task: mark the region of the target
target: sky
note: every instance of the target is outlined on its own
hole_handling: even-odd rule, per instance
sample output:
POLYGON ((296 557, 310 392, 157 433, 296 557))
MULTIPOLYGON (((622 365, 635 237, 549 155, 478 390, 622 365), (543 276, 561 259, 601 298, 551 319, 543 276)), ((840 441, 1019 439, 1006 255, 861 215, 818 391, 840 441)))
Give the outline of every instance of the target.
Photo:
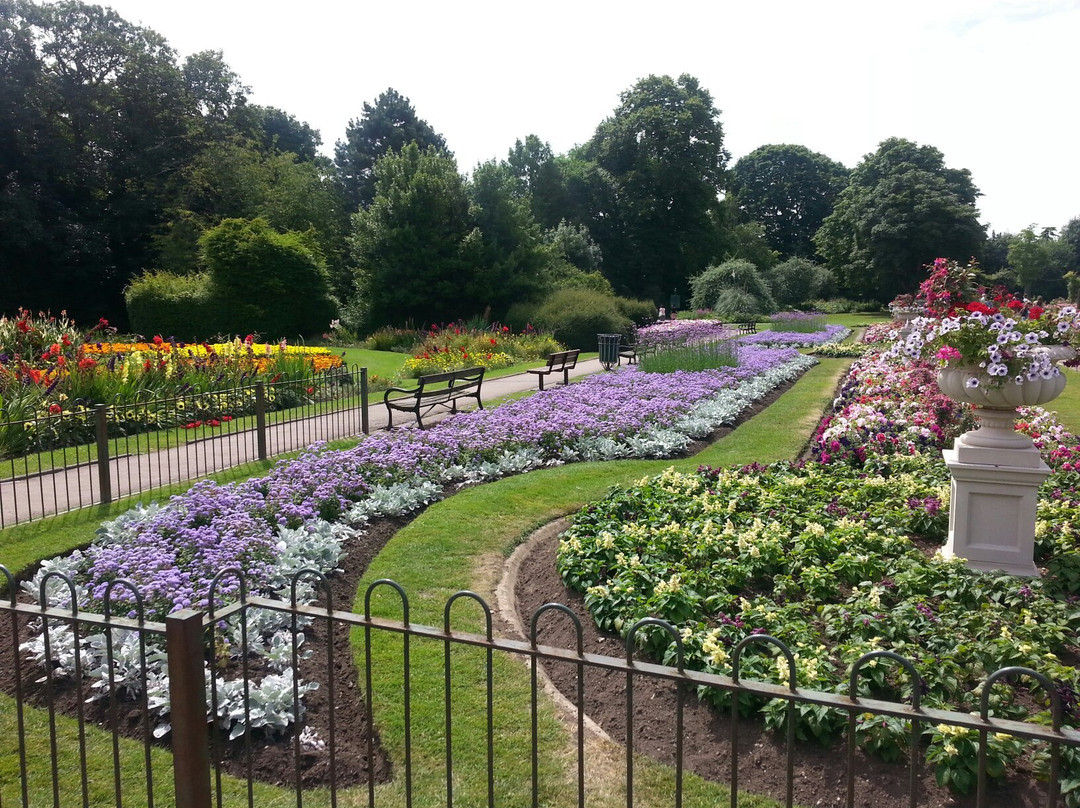
POLYGON ((319 130, 328 156, 351 120, 389 86, 410 99, 419 116, 445 137, 463 173, 490 159, 504 159, 516 140, 535 133, 558 154, 586 141, 619 104, 620 94, 648 75, 693 75, 714 97, 732 162, 765 144, 799 144, 853 167, 887 137, 900 137, 940 149, 949 168, 967 168, 980 191, 980 221, 991 231, 1015 233, 1028 226, 1059 228, 1080 214, 1080 158, 1077 154, 1077 42, 1080 37, 1080 0, 816 0, 674 0, 645 3, 638 0, 548 0, 539 3, 481 0, 388 2, 224 0, 100 0, 129 21, 157 30, 182 56, 216 49, 250 89, 250 102, 280 108, 319 130))

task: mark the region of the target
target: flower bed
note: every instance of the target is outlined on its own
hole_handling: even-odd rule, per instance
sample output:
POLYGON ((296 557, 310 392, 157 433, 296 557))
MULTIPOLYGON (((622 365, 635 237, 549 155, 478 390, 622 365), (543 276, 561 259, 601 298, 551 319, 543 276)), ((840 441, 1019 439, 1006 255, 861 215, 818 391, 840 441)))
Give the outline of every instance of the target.
MULTIPOLYGON (((928 555, 926 547, 941 543, 947 534, 949 479, 936 453, 971 411, 940 396, 930 363, 904 362, 877 354, 855 362, 830 415, 812 442, 818 462, 676 474, 670 471, 592 505, 578 515, 560 543, 558 567, 567 585, 585 593, 586 604, 601 627, 621 631, 645 616, 661 617, 680 627, 689 667, 729 675, 731 648, 750 633, 768 633, 787 643, 795 654, 798 686, 846 693, 846 672, 853 661, 869 651, 889 649, 915 662, 924 705, 976 710, 985 674, 1010 665, 1028 666, 1051 677, 1062 699, 1068 724, 1080 728, 1080 672, 1075 665, 1080 615, 1080 441, 1041 409, 1027 410, 1020 427, 1033 436, 1055 470, 1040 499, 1036 541, 1037 562, 1047 570, 1041 580, 972 572, 959 561, 928 555)), ((939 725, 925 729, 926 757, 941 784, 963 793, 972 789, 977 768, 977 732, 939 725)), ((856 741, 866 752, 894 760, 904 757, 910 726, 896 719, 864 716, 857 722, 856 741)), ((1017 738, 994 736, 987 747, 989 776, 1004 777, 1024 754, 1030 767, 1045 771, 1045 749, 1027 749, 1017 738)), ((842 732, 847 714, 804 704, 797 708, 796 736, 830 743, 842 732)), ((996 685, 990 699, 995 716, 1039 720, 1046 703, 1043 694, 996 685)), ((870 663, 859 685, 861 695, 903 700, 914 686, 898 667, 870 663)), ((755 653, 744 658, 741 676, 786 684, 789 672, 784 658, 755 653)), ((1065 749, 1062 785, 1074 806, 1080 793, 1080 752, 1065 749)), ((787 702, 759 700, 742 706, 761 713, 767 727, 784 728, 787 702)), ((674 647, 662 632, 647 631, 643 642, 653 655, 671 662, 674 647)), ((715 690, 708 697, 723 707, 729 695, 715 690)))
POLYGON ((710 342, 727 339, 735 339, 740 345, 757 345, 773 347, 810 347, 844 340, 851 334, 850 329, 839 325, 827 325, 821 330, 811 332, 783 331, 777 330, 739 336, 731 325, 718 320, 692 320, 664 321, 638 329, 637 340, 639 350, 664 350, 667 346, 699 342, 710 342))
MULTIPOLYGON (((774 387, 798 376, 817 361, 789 349, 742 348, 738 368, 663 376, 630 369, 594 376, 574 385, 546 391, 496 408, 457 415, 426 430, 402 429, 371 436, 351 450, 332 451, 316 446, 296 460, 280 462, 267 476, 229 485, 202 482, 162 507, 139 508, 102 527, 99 538, 82 553, 44 563, 42 573, 58 568, 76 578, 81 608, 100 609, 107 584, 118 577, 129 579, 143 594, 147 619, 158 619, 180 608, 208 608, 212 576, 228 566, 243 569, 249 591, 281 598, 290 572, 306 567, 331 572, 336 565, 342 538, 362 528, 371 517, 409 512, 441 496, 443 488, 570 461, 669 455, 726 423, 774 387)), ((267 615, 248 630, 270 658, 282 652, 281 626, 267 615)), ((273 704, 259 714, 278 716, 262 726, 273 732, 293 720, 272 694, 289 690, 272 677, 258 698, 273 704)), ((92 637, 84 640, 84 668, 98 671, 104 663, 100 643, 92 637)), ((61 672, 73 674, 74 647, 53 635, 61 672)), ((229 579, 217 591, 217 606, 235 599, 237 582, 229 579)), ((159 688, 152 702, 160 719, 169 709, 159 688)), ((62 604, 68 595, 58 586, 47 595, 51 603, 62 604)), ((121 588, 114 593, 114 604, 131 604, 131 595, 121 588)), ((45 652, 38 639, 27 647, 41 659, 45 652)), ((164 671, 154 676, 154 687, 163 687, 164 671)), ((25 588, 35 596, 40 577, 25 588)), ((224 703, 234 708, 235 691, 224 703)))

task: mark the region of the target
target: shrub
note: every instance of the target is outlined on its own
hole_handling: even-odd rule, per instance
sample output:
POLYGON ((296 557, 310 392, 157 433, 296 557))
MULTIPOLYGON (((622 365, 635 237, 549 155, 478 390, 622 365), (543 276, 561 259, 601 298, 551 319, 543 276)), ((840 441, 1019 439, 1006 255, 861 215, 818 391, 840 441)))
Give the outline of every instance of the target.
POLYGON ((555 338, 569 347, 595 351, 597 344, 597 335, 601 333, 619 333, 629 336, 633 325, 630 319, 619 310, 615 298, 593 291, 582 289, 563 289, 553 293, 537 308, 535 314, 536 324, 555 333, 555 338))
POLYGON ((658 314, 656 306, 650 301, 619 297, 615 297, 615 305, 621 313, 628 318, 637 326, 649 325, 656 321, 658 314))
POLYGON ((226 315, 220 302, 212 295, 211 280, 209 274, 176 275, 163 271, 147 272, 131 282, 124 294, 130 324, 134 332, 145 335, 159 334, 187 341, 205 340, 224 332, 226 315))
POLYGON ((722 293, 728 290, 734 290, 743 294, 737 295, 729 295, 726 299, 731 303, 738 301, 741 308, 760 313, 769 313, 777 309, 771 290, 763 275, 752 262, 740 259, 734 259, 715 266, 711 266, 690 280, 692 291, 690 304, 691 308, 712 308, 721 311, 718 301, 722 293), (752 306, 746 302, 748 295, 755 300, 752 306))
POLYGON ((831 292, 834 285, 833 275, 828 269, 805 258, 791 258, 771 268, 765 275, 779 307, 802 307, 811 299, 824 297, 831 292))
POLYGON ((424 335, 414 329, 385 326, 375 331, 360 343, 360 347, 365 349, 381 351, 412 352, 413 348, 423 341, 424 335))
POLYGON ((759 301, 753 294, 734 287, 727 287, 721 291, 715 303, 714 310, 715 314, 724 320, 739 320, 756 319, 761 310, 759 301))
POLYGON ((212 294, 223 309, 225 331, 233 333, 256 331, 270 338, 305 336, 323 333, 336 315, 336 305, 331 295, 328 273, 321 255, 304 234, 294 232, 278 233, 262 218, 250 219, 226 219, 203 235, 199 242, 203 258, 210 271, 212 294))
POLYGON ((535 303, 529 302, 519 302, 512 305, 507 312, 503 320, 504 323, 513 330, 518 331, 522 331, 532 324, 536 322, 536 312, 539 306, 535 303))

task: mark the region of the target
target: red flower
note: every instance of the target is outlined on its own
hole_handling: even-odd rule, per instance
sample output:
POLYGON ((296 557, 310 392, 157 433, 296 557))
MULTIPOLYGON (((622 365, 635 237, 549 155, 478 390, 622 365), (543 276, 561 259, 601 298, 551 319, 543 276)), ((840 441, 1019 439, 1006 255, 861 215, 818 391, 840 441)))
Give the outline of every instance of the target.
POLYGON ((307 389, 306 387, 306 392, 309 394, 313 394, 314 392, 314 387, 308 387, 307 389))
POLYGON ((1029 312, 1029 320, 1035 320, 1039 319, 1045 310, 1043 307, 1033 306, 1029 312))
POLYGON ((60 405, 56 403, 52 403, 54 404, 50 404, 48 410, 50 414, 59 414, 63 411, 60 405))
POLYGON ((57 363, 58 367, 64 367, 66 364, 67 359, 63 356, 59 356, 57 359, 57 363))
POLYGON ((161 346, 163 342, 163 338, 159 335, 155 335, 152 340, 153 344, 156 346, 161 346))
POLYGON ((497 343, 496 339, 492 338, 490 338, 490 344, 494 346, 495 345, 497 345, 497 343))
POLYGON ((504 333, 509 333, 510 331, 509 327, 507 326, 503 326, 503 329, 502 329, 504 333))
POLYGON ((248 345, 250 346, 254 341, 254 335, 252 334, 248 334, 245 338, 244 342, 248 345))
POLYGON ((62 342, 64 346, 68 347, 72 344, 70 339, 66 333, 62 337, 62 342))
POLYGON ((1024 308, 1024 304, 1021 300, 1012 299, 1007 302, 1006 305, 1010 310, 1018 311, 1024 308))
POLYGON ((207 422, 209 426, 214 427, 220 426, 221 422, 219 421, 221 420, 213 419, 207 422))
POLYGON ((147 372, 151 371, 152 367, 151 363, 148 359, 144 363, 144 371, 147 372))
POLYGON ((89 370, 95 367, 97 363, 93 358, 88 356, 84 356, 78 363, 78 368, 81 370, 89 370))
POLYGON ((227 422, 233 420, 233 417, 229 415, 225 415, 221 417, 220 421, 225 422, 227 422))
POLYGON ((31 329, 26 319, 22 319, 16 323, 16 327, 20 332, 24 333, 28 333, 31 329))

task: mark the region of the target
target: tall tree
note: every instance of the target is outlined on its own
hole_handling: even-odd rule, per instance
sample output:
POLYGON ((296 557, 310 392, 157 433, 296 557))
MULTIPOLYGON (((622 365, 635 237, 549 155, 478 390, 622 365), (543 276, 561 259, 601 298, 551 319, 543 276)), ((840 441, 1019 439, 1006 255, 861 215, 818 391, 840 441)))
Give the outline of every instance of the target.
POLYGON ((733 171, 732 189, 736 206, 746 217, 761 224, 770 247, 783 257, 811 257, 816 253, 812 238, 833 208, 836 198, 846 185, 849 172, 842 164, 801 145, 763 145, 736 162, 733 171))
POLYGON ((41 6, 27 2, 3 3, 0 63, 13 74, 14 85, 5 87, 5 103, 21 105, 21 131, 14 141, 14 168, 0 177, 1 220, 15 219, 0 246, 0 261, 4 266, 1 299, 31 306, 66 307, 78 319, 123 318, 121 292, 127 281, 153 260, 152 232, 159 223, 169 179, 192 153, 190 97, 172 51, 158 33, 129 24, 111 10, 66 0, 41 6))
POLYGON ((483 246, 474 284, 473 297, 496 317, 501 318, 512 304, 535 296, 542 283, 542 270, 549 258, 541 243, 540 230, 531 213, 527 199, 516 193, 517 180, 507 164, 490 161, 480 165, 474 170, 468 189, 472 204, 471 217, 478 228, 483 246))
POLYGON ((391 88, 378 96, 374 105, 364 103, 361 118, 348 121, 345 140, 336 142, 335 161, 339 171, 345 199, 351 212, 355 212, 357 208, 370 206, 374 200, 376 183, 374 169, 377 160, 390 151, 400 152, 408 143, 416 142, 422 152, 430 146, 440 150, 446 150, 445 140, 425 120, 419 119, 408 98, 391 88))
POLYGON ((1065 294, 1064 274, 1069 270, 1070 246, 1064 241, 1054 238, 1054 228, 1045 228, 1040 235, 1035 233, 1033 227, 1028 227, 1012 238, 1008 250, 1008 262, 1018 282, 1022 285, 1025 296, 1031 297, 1035 295, 1054 296, 1065 294))
POLYGON ((605 272, 619 293, 664 300, 675 289, 686 289, 689 277, 701 271, 716 256, 720 244, 718 200, 729 155, 723 146, 723 130, 712 97, 693 76, 683 74, 677 81, 668 76, 649 76, 624 93, 612 116, 599 125, 592 139, 573 156, 593 163, 611 178, 616 189, 616 209, 595 215, 602 221, 575 221, 588 225, 605 255, 605 272))
POLYGON ((368 310, 368 324, 373 327, 403 323, 411 319, 416 323, 449 321, 467 314, 478 302, 467 297, 474 287, 475 271, 483 244, 471 221, 465 185, 453 157, 431 146, 422 152, 416 143, 407 144, 400 152, 389 152, 375 164, 376 189, 372 204, 353 215, 352 254, 357 270, 357 287, 361 305, 368 310))
POLYGON ((885 303, 902 292, 914 292, 926 273, 923 267, 939 256, 958 257, 961 261, 979 253, 986 237, 974 203, 980 194, 967 170, 946 168, 942 152, 931 146, 920 146, 908 140, 892 138, 881 143, 877 151, 864 157, 853 171, 848 185, 841 193, 834 208, 813 240, 848 294, 885 303))
POLYGON ((510 151, 506 163, 520 184, 520 192, 528 197, 532 214, 541 227, 547 229, 557 226, 565 215, 565 189, 562 175, 555 157, 547 143, 541 141, 536 135, 529 134, 524 141, 518 140, 510 151))

